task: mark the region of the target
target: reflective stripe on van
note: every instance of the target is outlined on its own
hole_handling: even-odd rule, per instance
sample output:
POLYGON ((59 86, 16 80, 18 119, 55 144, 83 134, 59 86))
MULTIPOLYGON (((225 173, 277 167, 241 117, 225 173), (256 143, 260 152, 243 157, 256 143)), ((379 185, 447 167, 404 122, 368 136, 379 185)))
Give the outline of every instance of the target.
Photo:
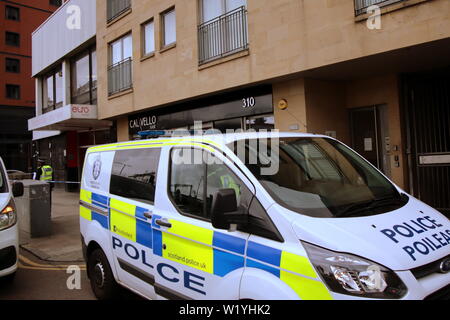
MULTIPOLYGON (((80 216, 89 221, 97 221, 106 229, 119 236, 152 249, 154 254, 164 258, 220 277, 224 277, 233 271, 245 267, 256 268, 271 273, 285 283, 304 300, 331 300, 332 296, 324 285, 307 258, 284 251, 249 241, 246 253, 246 240, 223 233, 200 227, 172 219, 167 220, 172 226, 168 231, 162 231, 159 226, 147 219, 143 214, 148 210, 117 199, 105 197, 81 189, 80 204, 80 216), (99 211, 104 208, 110 214, 104 217, 99 211)), ((158 215, 153 215, 153 221, 158 220, 158 215)))

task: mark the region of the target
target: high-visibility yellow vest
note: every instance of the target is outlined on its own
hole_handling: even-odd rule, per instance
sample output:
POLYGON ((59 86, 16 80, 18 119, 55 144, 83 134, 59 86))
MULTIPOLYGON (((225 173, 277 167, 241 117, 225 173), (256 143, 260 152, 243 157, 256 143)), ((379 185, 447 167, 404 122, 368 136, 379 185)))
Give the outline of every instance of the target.
POLYGON ((53 179, 53 170, 51 166, 47 165, 41 168, 42 172, 40 179, 42 181, 52 181, 53 179))
POLYGON ((221 184, 222 182, 222 187, 225 188, 234 189, 236 193, 236 196, 239 197, 240 195, 240 186, 237 184, 236 183, 233 177, 229 174, 225 174, 225 175, 220 176, 221 184))

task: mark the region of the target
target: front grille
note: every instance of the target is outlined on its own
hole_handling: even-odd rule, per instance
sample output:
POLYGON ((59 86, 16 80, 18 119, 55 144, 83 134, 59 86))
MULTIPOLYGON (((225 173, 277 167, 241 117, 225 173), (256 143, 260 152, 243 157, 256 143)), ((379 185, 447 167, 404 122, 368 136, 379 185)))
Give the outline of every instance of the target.
POLYGON ((15 247, 11 246, 4 249, 0 250, 0 270, 4 270, 9 268, 16 264, 17 260, 17 256, 15 247))
POLYGON ((433 293, 425 298, 424 300, 450 300, 450 285, 447 285, 447 286, 433 293))
POLYGON ((442 258, 438 260, 422 266, 415 268, 411 270, 416 279, 420 279, 425 277, 434 273, 439 273, 440 271, 440 265, 443 260, 446 259, 450 258, 450 254, 449 256, 442 258))

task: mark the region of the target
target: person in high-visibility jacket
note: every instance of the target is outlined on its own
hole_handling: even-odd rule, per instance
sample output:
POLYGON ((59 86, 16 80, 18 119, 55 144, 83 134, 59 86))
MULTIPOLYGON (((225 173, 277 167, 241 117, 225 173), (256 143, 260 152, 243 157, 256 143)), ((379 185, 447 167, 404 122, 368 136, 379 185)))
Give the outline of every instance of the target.
POLYGON ((45 161, 43 160, 39 160, 39 166, 37 170, 37 173, 36 180, 44 181, 45 182, 49 182, 53 181, 53 168, 49 165, 45 164, 45 161))
POLYGON ((217 170, 212 170, 212 172, 208 174, 208 179, 214 178, 220 180, 220 188, 225 189, 234 189, 236 193, 237 198, 239 198, 241 192, 240 188, 241 188, 239 184, 237 184, 235 179, 231 173, 223 166, 219 165, 216 169, 217 170))
POLYGON ((36 173, 36 180, 39 180, 43 182, 48 182, 50 185, 50 203, 52 203, 52 191, 54 187, 53 180, 53 169, 50 164, 49 166, 44 160, 39 159, 38 162, 39 166, 36 173))

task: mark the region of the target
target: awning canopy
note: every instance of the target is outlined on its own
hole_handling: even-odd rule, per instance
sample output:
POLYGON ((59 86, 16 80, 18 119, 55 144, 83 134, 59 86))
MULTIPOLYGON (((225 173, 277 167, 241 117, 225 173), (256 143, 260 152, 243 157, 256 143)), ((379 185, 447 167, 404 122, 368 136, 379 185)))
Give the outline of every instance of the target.
POLYGON ((28 122, 28 129, 31 131, 78 131, 108 128, 113 125, 112 121, 104 120, 98 120, 98 111, 96 105, 74 105, 70 104, 31 119, 28 122))

